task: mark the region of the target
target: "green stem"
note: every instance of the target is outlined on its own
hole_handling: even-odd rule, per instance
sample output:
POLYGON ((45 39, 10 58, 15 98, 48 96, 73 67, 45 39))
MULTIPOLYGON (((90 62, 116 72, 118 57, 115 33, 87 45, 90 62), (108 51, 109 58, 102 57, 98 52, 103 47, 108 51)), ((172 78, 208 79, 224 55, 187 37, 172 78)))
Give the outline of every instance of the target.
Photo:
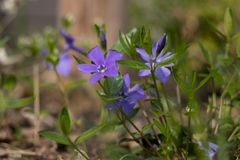
MULTIPOLYGON (((160 96, 157 84, 155 75, 153 70, 151 68, 151 75, 154 83, 154 87, 156 91, 157 95, 157 98, 159 102, 160 104, 161 102, 160 96)), ((167 121, 165 115, 163 115, 159 117, 161 118, 159 119, 163 119, 160 121, 165 123, 165 125, 167 125, 167 121)), ((163 113, 164 111, 164 110, 163 106, 160 106, 162 111, 163 113)))
POLYGON ((128 121, 135 129, 141 136, 152 149, 154 149, 154 147, 151 143, 143 134, 138 127, 134 124, 132 120, 128 118, 126 114, 120 109, 119 110, 122 115, 123 115, 126 120, 128 120, 128 121))
POLYGON ((82 151, 78 149, 77 145, 73 143, 71 139, 67 136, 66 136, 69 142, 74 149, 76 149, 77 152, 83 156, 86 160, 90 160, 91 159, 87 157, 82 151))
POLYGON ((38 133, 40 129, 40 91, 39 74, 39 65, 37 64, 36 63, 33 67, 33 84, 34 100, 34 111, 35 119, 34 123, 35 121, 34 134, 34 141, 36 145, 39 141, 39 135, 38 133))

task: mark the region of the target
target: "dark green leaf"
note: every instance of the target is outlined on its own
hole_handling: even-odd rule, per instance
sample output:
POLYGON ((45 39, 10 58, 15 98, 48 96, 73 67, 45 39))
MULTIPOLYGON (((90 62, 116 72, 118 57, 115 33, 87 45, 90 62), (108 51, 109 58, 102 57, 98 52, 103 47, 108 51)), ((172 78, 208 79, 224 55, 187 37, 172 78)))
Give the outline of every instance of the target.
POLYGON ((68 140, 65 136, 60 134, 56 132, 48 131, 40 131, 39 134, 44 137, 48 137, 47 138, 61 144, 67 145, 71 145, 70 144, 68 140))
POLYGON ((76 138, 75 143, 78 144, 87 139, 95 135, 109 125, 107 124, 102 124, 95 126, 86 131, 82 133, 76 138))
POLYGON ((131 60, 121 60, 117 62, 120 63, 118 64, 124 65, 131 68, 140 69, 149 69, 149 67, 144 63, 139 61, 131 60))
POLYGON ((12 109, 22 107, 29 104, 33 103, 34 99, 33 97, 24 98, 20 99, 15 99, 7 97, 1 96, 0 97, 0 108, 1 110, 12 109))
POLYGON ((161 67, 174 62, 177 56, 175 55, 177 54, 174 54, 170 56, 165 59, 159 63, 157 64, 156 68, 161 67))
POLYGON ((200 48, 205 58, 209 64, 212 64, 212 58, 208 51, 207 50, 203 45, 202 43, 199 43, 200 48))
POLYGON ((232 36, 231 35, 232 30, 233 26, 232 12, 230 8, 227 8, 225 12, 224 19, 224 24, 225 30, 227 34, 228 37, 232 36))
POLYGON ((117 92, 121 89, 123 82, 122 78, 119 76, 115 76, 117 77, 107 77, 104 82, 104 87, 106 94, 107 95, 111 97, 116 95, 117 92))
POLYGON ((63 134, 68 135, 70 133, 71 129, 71 120, 69 112, 67 108, 65 106, 61 111, 59 117, 59 122, 60 128, 63 133, 63 134))
POLYGON ((111 102, 121 98, 121 96, 107 95, 97 92, 99 96, 100 96, 103 101, 107 102, 111 102))
POLYGON ((75 80, 77 81, 73 81, 65 85, 64 87, 66 91, 71 91, 69 90, 75 89, 81 86, 86 83, 86 80, 75 80))
POLYGON ((12 75, 3 74, 2 76, 1 74, 0 81, 1 79, 0 85, 1 83, 1 87, 3 87, 3 89, 9 90, 9 91, 14 89, 16 85, 17 81, 16 77, 12 75))

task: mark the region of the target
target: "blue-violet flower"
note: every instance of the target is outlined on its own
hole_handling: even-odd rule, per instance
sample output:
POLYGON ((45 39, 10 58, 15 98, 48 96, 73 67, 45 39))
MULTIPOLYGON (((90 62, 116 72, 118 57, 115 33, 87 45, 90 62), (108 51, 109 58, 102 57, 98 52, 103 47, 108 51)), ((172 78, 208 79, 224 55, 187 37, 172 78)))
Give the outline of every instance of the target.
POLYGON ((122 97, 118 99, 113 103, 110 103, 106 106, 110 109, 114 109, 114 108, 119 106, 123 108, 122 109, 126 114, 132 111, 132 110, 136 104, 136 101, 141 99, 145 97, 144 92, 140 86, 139 84, 134 85, 131 89, 130 86, 130 78, 128 74, 125 74, 123 77, 123 83, 122 88, 118 91, 117 96, 118 96, 122 97))
POLYGON ((63 29, 62 30, 61 28, 60 33, 63 37, 65 40, 64 48, 63 52, 65 52, 71 49, 75 51, 80 53, 84 53, 83 49, 79 47, 75 46, 75 39, 72 37, 74 36, 72 36, 63 29))
POLYGON ((79 71, 86 73, 90 73, 94 74, 90 77, 89 82, 92 84, 96 83, 99 80, 105 76, 110 77, 112 77, 118 75, 118 70, 116 62, 116 60, 120 60, 121 59, 123 55, 120 53, 114 50, 109 50, 107 56, 106 54, 106 58, 104 58, 104 55, 100 47, 98 45, 90 50, 88 54, 88 58, 94 63, 92 64, 78 64, 77 67, 79 71))
POLYGON ((169 53, 164 54, 163 49, 165 45, 166 41, 166 34, 163 34, 163 36, 153 44, 152 49, 152 54, 150 57, 145 50, 145 49, 137 47, 136 50, 139 54, 141 57, 146 63, 145 63, 150 69, 140 70, 139 72, 139 76, 147 76, 151 74, 151 70, 154 71, 157 77, 161 82, 166 83, 170 76, 171 72, 167 67, 170 67, 174 65, 172 63, 164 66, 158 67, 157 68, 158 63, 159 63, 168 57, 171 56, 172 52, 167 52, 169 53), (157 55, 158 54, 160 55, 157 55))

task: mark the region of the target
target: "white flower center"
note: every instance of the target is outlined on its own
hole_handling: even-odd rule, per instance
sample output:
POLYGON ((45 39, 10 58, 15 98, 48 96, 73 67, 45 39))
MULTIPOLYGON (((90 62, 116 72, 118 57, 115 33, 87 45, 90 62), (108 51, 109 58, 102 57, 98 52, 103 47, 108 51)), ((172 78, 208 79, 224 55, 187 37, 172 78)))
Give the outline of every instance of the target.
POLYGON ((99 67, 98 65, 97 71, 101 73, 104 73, 106 71, 107 67, 104 65, 100 65, 99 67))

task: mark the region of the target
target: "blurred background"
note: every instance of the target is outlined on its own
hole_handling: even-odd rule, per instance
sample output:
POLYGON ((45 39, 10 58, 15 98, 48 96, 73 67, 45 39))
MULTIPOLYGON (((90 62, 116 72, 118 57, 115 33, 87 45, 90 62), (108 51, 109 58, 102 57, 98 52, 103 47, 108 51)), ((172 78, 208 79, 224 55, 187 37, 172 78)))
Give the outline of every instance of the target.
MULTIPOLYGON (((151 36, 155 40, 161 36, 163 32, 167 32, 171 48, 176 48, 187 42, 191 46, 187 49, 188 55, 188 59, 187 64, 192 71, 202 71, 206 70, 206 61, 203 56, 199 47, 199 42, 203 43, 211 53, 216 54, 223 52, 223 46, 225 42, 223 37, 224 29, 223 19, 226 8, 229 7, 232 9, 234 21, 233 30, 237 31, 240 24, 240 0, 129 0, 0 0, 0 38, 6 38, 8 43, 0 48, 0 71, 16 75, 18 82, 11 96, 19 98, 32 95, 32 80, 31 76, 32 72, 29 68, 34 61, 26 55, 26 51, 21 48, 21 41, 33 34, 42 34, 46 28, 50 27, 59 30, 62 26, 61 24, 63 17, 67 16, 72 20, 72 24, 68 31, 76 38, 77 45, 88 49, 97 44, 97 37, 93 27, 95 23, 106 25, 106 33, 109 49, 118 38, 119 30, 127 34, 132 28, 145 26, 151 30, 151 36)), ((77 122, 85 125, 82 130, 86 129, 98 120, 99 116, 99 109, 102 105, 93 88, 89 84, 85 84, 80 87, 72 90, 68 94, 71 104, 71 110, 77 122)), ((47 71, 43 66, 40 69, 40 80, 42 88, 40 92, 40 105, 44 116, 41 126, 45 129, 52 128, 56 125, 54 119, 64 103, 62 98, 60 92, 50 85, 58 82, 57 78, 51 71, 47 71), (46 115, 45 111, 49 112, 51 116, 46 115)), ((64 83, 66 84, 74 80, 87 79, 86 75, 79 74, 74 64, 71 73, 69 77, 62 77, 64 83)), ((31 120, 33 118, 27 111, 23 111, 23 117, 31 120)), ((31 123, 21 119, 17 125, 32 125, 31 123)), ((234 44, 240 45, 239 31, 237 32, 234 44)), ((19 120, 15 118, 10 122, 6 122, 1 128, 19 120)), ((8 134, 1 134, 0 130, 0 139, 7 139, 8 134)), ((17 112, 5 113, 13 117, 17 112)), ((167 85, 172 88, 172 80, 167 85)), ((202 98, 204 99, 204 93, 202 98)))

